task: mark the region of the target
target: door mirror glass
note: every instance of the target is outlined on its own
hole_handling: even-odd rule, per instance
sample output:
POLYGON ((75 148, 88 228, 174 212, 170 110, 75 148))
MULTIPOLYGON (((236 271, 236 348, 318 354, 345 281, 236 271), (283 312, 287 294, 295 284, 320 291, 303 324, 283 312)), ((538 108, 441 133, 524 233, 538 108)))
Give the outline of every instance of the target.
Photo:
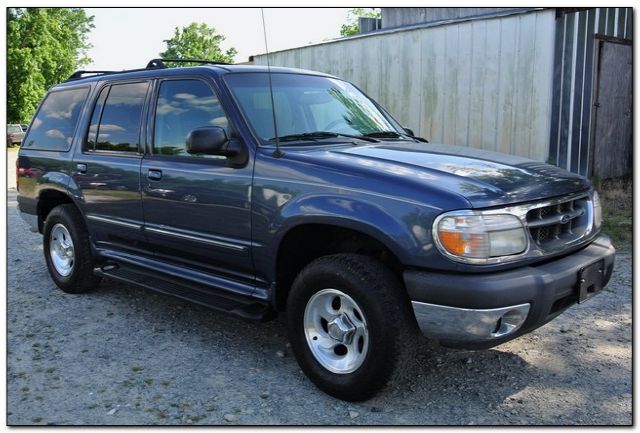
POLYGON ((216 155, 224 155, 228 141, 228 140, 225 130, 221 127, 208 127, 196 128, 189 133, 186 140, 186 149, 189 154, 216 155))

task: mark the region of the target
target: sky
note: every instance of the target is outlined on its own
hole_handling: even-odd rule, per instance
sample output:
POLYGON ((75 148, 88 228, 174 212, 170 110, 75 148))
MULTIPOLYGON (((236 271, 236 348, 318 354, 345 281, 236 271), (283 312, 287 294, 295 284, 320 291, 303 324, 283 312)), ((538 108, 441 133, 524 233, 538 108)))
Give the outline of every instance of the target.
MULTIPOLYGON (((216 28, 218 32, 227 38, 222 45, 223 50, 233 47, 239 52, 235 57, 236 62, 248 61, 249 55, 265 53, 264 38, 260 8, 86 8, 87 13, 94 16, 95 27, 91 32, 89 40, 93 46, 88 53, 93 62, 84 69, 109 70, 131 69, 145 67, 147 62, 153 58, 157 58, 165 48, 164 40, 168 39, 173 35, 175 27, 182 27, 194 22, 203 22, 216 28)), ((345 8, 265 8, 264 12, 267 32, 268 51, 276 51, 305 45, 339 37, 340 26, 346 22, 349 9, 345 8)))

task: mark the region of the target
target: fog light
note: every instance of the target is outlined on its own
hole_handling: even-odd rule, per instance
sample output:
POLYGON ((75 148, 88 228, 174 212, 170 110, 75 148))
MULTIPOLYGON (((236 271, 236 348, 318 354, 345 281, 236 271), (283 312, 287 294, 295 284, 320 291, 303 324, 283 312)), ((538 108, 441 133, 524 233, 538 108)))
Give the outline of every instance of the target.
POLYGON ((524 322, 527 316, 528 308, 525 309, 517 309, 511 310, 507 312, 498 319, 496 326, 491 336, 495 338, 501 337, 512 333, 518 329, 524 322))

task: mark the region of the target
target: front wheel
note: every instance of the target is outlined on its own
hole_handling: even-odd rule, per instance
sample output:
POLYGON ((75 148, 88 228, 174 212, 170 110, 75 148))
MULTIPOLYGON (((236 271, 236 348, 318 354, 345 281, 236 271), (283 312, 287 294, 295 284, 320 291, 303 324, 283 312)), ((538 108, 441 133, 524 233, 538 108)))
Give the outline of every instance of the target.
POLYGON ((408 307, 408 300, 402 286, 394 274, 375 259, 355 254, 340 254, 320 258, 307 265, 294 281, 288 301, 288 320, 290 339, 293 351, 303 371, 321 389, 332 396, 349 401, 360 401, 371 397, 387 383, 409 337, 413 318, 408 307))

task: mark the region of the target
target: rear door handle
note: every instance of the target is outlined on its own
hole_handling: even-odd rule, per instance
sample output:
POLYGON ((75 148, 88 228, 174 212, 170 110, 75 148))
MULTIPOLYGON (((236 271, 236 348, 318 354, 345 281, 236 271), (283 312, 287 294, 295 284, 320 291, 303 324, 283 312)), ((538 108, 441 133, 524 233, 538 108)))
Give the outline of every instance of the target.
POLYGON ((147 175, 148 179, 155 181, 161 180, 162 176, 162 172, 161 170, 153 169, 149 169, 147 175))
POLYGON ((83 174, 87 172, 87 165, 83 163, 78 163, 76 167, 77 168, 77 172, 83 174))

